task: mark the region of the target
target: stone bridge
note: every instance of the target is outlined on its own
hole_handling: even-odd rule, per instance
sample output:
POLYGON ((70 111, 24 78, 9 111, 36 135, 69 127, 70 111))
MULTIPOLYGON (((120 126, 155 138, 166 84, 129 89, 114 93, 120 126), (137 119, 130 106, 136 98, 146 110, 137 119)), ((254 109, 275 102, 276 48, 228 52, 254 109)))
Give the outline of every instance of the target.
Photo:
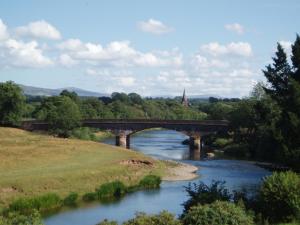
MULTIPOLYGON (((88 127, 97 128, 102 130, 106 130, 112 132, 116 137, 116 145, 123 147, 130 148, 130 136, 135 133, 144 130, 154 128, 161 128, 178 131, 183 133, 190 137, 190 152, 200 155, 201 151, 202 143, 202 137, 212 133, 216 133, 222 131, 226 131, 228 126, 228 122, 223 120, 205 120, 201 121, 197 120, 153 120, 131 119, 90 119, 81 121, 81 125, 84 127, 88 127)), ((33 120, 31 121, 24 121, 22 124, 22 128, 28 130, 48 130, 48 123, 44 121, 33 120)))

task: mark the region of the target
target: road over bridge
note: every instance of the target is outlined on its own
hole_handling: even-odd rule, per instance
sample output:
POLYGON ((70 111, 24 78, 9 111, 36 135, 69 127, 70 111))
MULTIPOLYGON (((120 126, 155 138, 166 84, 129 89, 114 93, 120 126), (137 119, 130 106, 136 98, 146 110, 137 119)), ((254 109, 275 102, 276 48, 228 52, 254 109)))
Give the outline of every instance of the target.
MULTIPOLYGON (((161 128, 178 131, 183 133, 190 137, 190 150, 200 155, 202 143, 201 137, 206 135, 223 131, 226 131, 228 127, 228 121, 220 120, 201 120, 203 121, 195 120, 157 120, 127 119, 90 119, 81 121, 82 126, 87 127, 97 128, 102 130, 106 130, 112 132, 116 137, 116 145, 123 147, 130 148, 130 136, 135 133, 144 130, 154 128, 161 128)), ((24 121, 22 124, 22 128, 28 130, 49 130, 49 125, 46 121, 32 120, 30 121, 24 121)))

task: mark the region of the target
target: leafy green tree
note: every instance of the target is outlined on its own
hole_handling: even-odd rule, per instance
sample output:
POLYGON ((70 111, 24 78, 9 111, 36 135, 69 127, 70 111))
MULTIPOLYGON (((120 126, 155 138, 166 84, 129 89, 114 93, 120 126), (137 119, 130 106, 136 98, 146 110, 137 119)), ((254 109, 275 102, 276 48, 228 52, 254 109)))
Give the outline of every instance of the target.
POLYGON ((162 211, 162 212, 156 215, 148 215, 144 213, 138 213, 135 218, 129 220, 123 223, 123 225, 166 225, 181 225, 180 221, 175 218, 174 215, 173 215, 166 211, 162 211))
POLYGON ((81 114, 78 106, 71 98, 64 96, 56 96, 54 97, 50 97, 43 101, 39 109, 38 114, 39 119, 43 119, 49 123, 49 128, 53 133, 57 134, 62 137, 68 137, 71 135, 71 131, 75 128, 80 126, 81 114))
POLYGON ((293 172, 275 172, 270 176, 265 178, 259 192, 259 194, 263 215, 273 222, 290 222, 296 219, 300 219, 300 179, 299 175, 293 172))
POLYGON ((131 103, 134 104, 141 105, 143 102, 143 100, 141 96, 136 93, 131 93, 127 95, 129 96, 128 97, 131 103))
POLYGON ((212 181, 211 185, 207 185, 203 182, 199 182, 199 184, 195 183, 191 184, 190 182, 189 184, 185 189, 189 197, 187 201, 183 203, 184 211, 182 216, 180 217, 184 217, 192 207, 197 205, 200 204, 209 204, 214 202, 218 200, 223 201, 229 201, 232 197, 228 190, 228 189, 225 188, 225 182, 221 181, 212 181))
POLYGON ((18 125, 20 122, 24 113, 25 113, 25 97, 22 92, 21 88, 17 85, 10 81, 4 83, 0 83, 0 124, 7 125, 18 125))
POLYGON ((201 205, 193 206, 184 217, 182 221, 184 225, 241 225, 254 225, 254 222, 252 216, 247 214, 243 208, 233 203, 227 202, 217 201, 210 204, 201 205))
POLYGON ((76 92, 73 91, 71 92, 67 90, 63 90, 60 94, 60 96, 65 96, 71 98, 74 102, 78 103, 79 102, 79 98, 76 92))

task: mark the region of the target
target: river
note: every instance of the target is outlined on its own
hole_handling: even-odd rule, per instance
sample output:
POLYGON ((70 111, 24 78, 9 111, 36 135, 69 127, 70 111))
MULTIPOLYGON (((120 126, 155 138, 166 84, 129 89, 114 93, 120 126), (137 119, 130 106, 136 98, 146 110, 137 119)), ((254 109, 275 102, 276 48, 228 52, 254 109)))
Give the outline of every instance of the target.
MULTIPOLYGON (((260 183, 262 178, 271 173, 266 170, 257 166, 250 162, 235 160, 203 160, 197 161, 189 159, 188 147, 180 143, 187 137, 179 132, 167 130, 148 130, 134 135, 131 139, 131 148, 156 158, 171 159, 194 165, 198 167, 199 177, 192 182, 202 181, 209 184, 213 180, 222 180, 226 181, 226 187, 231 190, 245 188, 250 189, 254 188, 260 183)), ((125 197, 118 201, 104 204, 96 203, 82 206, 79 208, 71 209, 59 212, 44 219, 45 225, 94 225, 106 218, 110 220, 115 220, 121 222, 133 217, 136 212, 140 211, 148 213, 157 213, 163 210, 167 210, 177 215, 181 214, 183 208, 181 204, 187 199, 186 193, 184 191, 184 186, 188 185, 189 181, 175 181, 171 182, 162 182, 160 189, 156 190, 140 191, 126 195, 125 197)), ((104 142, 114 144, 114 139, 108 139, 104 142)))

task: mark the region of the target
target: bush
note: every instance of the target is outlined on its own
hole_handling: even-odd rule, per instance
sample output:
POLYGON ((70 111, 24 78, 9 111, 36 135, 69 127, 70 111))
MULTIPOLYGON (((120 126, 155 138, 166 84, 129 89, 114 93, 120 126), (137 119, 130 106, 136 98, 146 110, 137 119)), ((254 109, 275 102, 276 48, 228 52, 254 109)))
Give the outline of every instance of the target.
POLYGON ((185 186, 185 190, 188 194, 189 198, 186 202, 183 203, 184 209, 184 211, 182 217, 186 214, 191 207, 200 204, 208 204, 213 203, 213 202, 218 200, 223 201, 229 201, 232 197, 228 190, 225 187, 225 182, 223 181, 212 181, 211 185, 209 186, 204 183, 205 182, 200 182, 199 184, 193 183, 194 184, 189 183, 189 184, 186 188, 185 186))
POLYGON ((246 214, 245 210, 238 206, 233 203, 228 202, 216 201, 216 202, 209 204, 193 206, 184 217, 182 221, 184 225, 242 225, 253 225, 254 223, 252 216, 246 214))
POLYGON ((116 197, 120 197, 126 193, 126 187, 122 182, 118 181, 113 181, 115 182, 111 182, 104 184, 103 184, 97 189, 96 190, 97 196, 99 200, 104 199, 112 198, 116 197))
POLYGON ((126 222, 123 223, 123 225, 165 225, 181 225, 180 221, 175 218, 174 215, 173 215, 166 211, 162 211, 162 212, 156 215, 148 215, 144 213, 138 213, 135 218, 131 219, 126 222))
POLYGON ((88 192, 90 193, 87 193, 82 196, 82 200, 87 202, 96 200, 97 196, 97 193, 93 192, 88 192))
POLYGON ((217 138, 213 143, 213 145, 219 148, 222 148, 231 143, 232 143, 232 139, 221 138, 217 138))
POLYGON ((41 217, 38 211, 34 210, 32 214, 28 215, 21 215, 20 213, 16 212, 12 212, 8 213, 8 215, 4 217, 5 216, 0 216, 0 225, 43 225, 41 217))
POLYGON ((246 144, 230 144, 225 147, 224 148, 224 153, 229 156, 234 157, 245 158, 249 157, 250 153, 249 152, 249 146, 246 144))
POLYGON ((62 206, 62 202, 60 198, 57 194, 53 193, 49 193, 44 195, 31 198, 21 198, 16 200, 9 205, 9 210, 13 211, 17 211, 23 213, 29 213, 33 212, 34 208, 40 212, 48 211, 59 208, 62 206))
POLYGON ((96 135, 93 133, 92 129, 91 129, 87 127, 82 127, 78 128, 74 128, 76 129, 72 130, 71 137, 74 138, 80 139, 83 140, 89 140, 96 141, 97 139, 96 135))
POLYGON ((106 220, 104 220, 101 222, 96 225, 117 225, 119 224, 115 221, 109 221, 105 219, 106 220))
POLYGON ((146 176, 139 182, 139 186, 143 188, 149 189, 154 188, 158 188, 160 187, 161 179, 159 176, 152 175, 148 175, 146 176))
POLYGON ((300 177, 296 173, 288 171, 290 172, 274 172, 270 177, 265 178, 259 192, 262 209, 263 214, 272 222, 289 222, 295 219, 299 219, 300 213, 300 177))
POLYGON ((78 194, 73 192, 74 193, 71 193, 65 198, 63 202, 65 204, 63 205, 70 206, 75 206, 78 198, 78 194))

